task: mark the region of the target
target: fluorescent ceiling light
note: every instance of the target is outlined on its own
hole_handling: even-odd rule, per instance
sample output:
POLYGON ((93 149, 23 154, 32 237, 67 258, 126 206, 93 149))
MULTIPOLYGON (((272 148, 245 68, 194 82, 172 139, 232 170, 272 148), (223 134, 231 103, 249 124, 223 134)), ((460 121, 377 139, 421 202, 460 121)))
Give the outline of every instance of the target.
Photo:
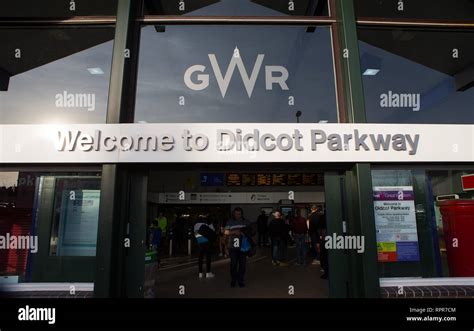
POLYGON ((90 74, 95 75, 100 75, 104 74, 103 70, 101 68, 97 67, 93 68, 89 68, 86 70, 88 70, 90 74))
POLYGON ((377 75, 377 73, 381 70, 377 69, 366 69, 363 74, 365 76, 373 76, 377 75))

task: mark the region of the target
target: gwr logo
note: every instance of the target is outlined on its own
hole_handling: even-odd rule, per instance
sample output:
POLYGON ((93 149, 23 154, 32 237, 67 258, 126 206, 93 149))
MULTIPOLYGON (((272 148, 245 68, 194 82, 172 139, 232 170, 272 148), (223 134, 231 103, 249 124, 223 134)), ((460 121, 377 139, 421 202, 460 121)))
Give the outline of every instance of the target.
MULTIPOLYGON (((215 54, 208 54, 208 56, 222 96, 224 98, 226 94, 229 84, 234 72, 235 67, 237 67, 243 82, 249 98, 251 97, 254 87, 264 59, 265 54, 258 54, 257 58, 250 76, 247 73, 247 71, 243 63, 241 56, 234 56, 233 55, 224 77, 222 73, 217 61, 215 54)), ((209 85, 209 74, 205 74, 206 66, 197 64, 190 67, 184 72, 184 81, 187 87, 195 91, 205 90, 209 85), (197 72, 196 81, 192 81, 192 75, 197 72)), ((289 76, 288 70, 282 66, 267 65, 265 68, 265 80, 266 90, 273 90, 273 84, 278 84, 282 90, 289 90, 288 85, 285 83, 289 76), (280 73, 280 76, 274 76, 274 73, 280 73)))

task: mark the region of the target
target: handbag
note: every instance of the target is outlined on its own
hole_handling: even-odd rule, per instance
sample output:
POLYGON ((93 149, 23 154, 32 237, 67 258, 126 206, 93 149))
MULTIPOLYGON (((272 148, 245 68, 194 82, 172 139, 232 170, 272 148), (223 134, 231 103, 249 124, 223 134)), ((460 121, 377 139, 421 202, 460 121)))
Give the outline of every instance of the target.
POLYGON ((248 257, 251 257, 255 255, 256 253, 256 246, 253 242, 251 238, 247 237, 246 235, 242 235, 241 246, 240 251, 246 253, 248 257))
POLYGON ((247 236, 243 235, 242 234, 242 238, 240 247, 240 251, 246 253, 250 251, 251 247, 250 241, 249 240, 247 236))

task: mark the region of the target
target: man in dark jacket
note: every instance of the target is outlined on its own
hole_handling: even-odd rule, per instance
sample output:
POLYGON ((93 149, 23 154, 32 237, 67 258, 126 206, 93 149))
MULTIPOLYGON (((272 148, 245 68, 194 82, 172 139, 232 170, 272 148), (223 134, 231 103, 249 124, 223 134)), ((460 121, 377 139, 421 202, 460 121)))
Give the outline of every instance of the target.
POLYGON ((231 287, 235 287, 238 281, 239 287, 244 287, 245 285, 244 279, 246 268, 247 253, 241 250, 241 247, 243 236, 247 236, 247 238, 251 238, 250 222, 243 217, 243 211, 240 207, 236 207, 233 211, 231 217, 226 224, 225 229, 225 235, 229 236, 230 271, 231 275, 231 287))
POLYGON ((274 265, 287 266, 288 264, 283 261, 286 257, 287 240, 289 233, 289 225, 286 224, 282 216, 281 212, 277 210, 273 213, 274 218, 269 225, 269 235, 271 239, 272 245, 272 264, 274 265))

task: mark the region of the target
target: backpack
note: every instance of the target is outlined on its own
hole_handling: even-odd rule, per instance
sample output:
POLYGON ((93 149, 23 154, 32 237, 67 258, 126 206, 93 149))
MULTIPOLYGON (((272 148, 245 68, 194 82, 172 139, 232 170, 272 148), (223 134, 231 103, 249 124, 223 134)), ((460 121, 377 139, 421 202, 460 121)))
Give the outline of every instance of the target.
POLYGON ((211 243, 212 243, 217 239, 217 235, 216 232, 211 229, 207 224, 202 224, 204 225, 201 225, 197 233, 204 237, 211 243))

